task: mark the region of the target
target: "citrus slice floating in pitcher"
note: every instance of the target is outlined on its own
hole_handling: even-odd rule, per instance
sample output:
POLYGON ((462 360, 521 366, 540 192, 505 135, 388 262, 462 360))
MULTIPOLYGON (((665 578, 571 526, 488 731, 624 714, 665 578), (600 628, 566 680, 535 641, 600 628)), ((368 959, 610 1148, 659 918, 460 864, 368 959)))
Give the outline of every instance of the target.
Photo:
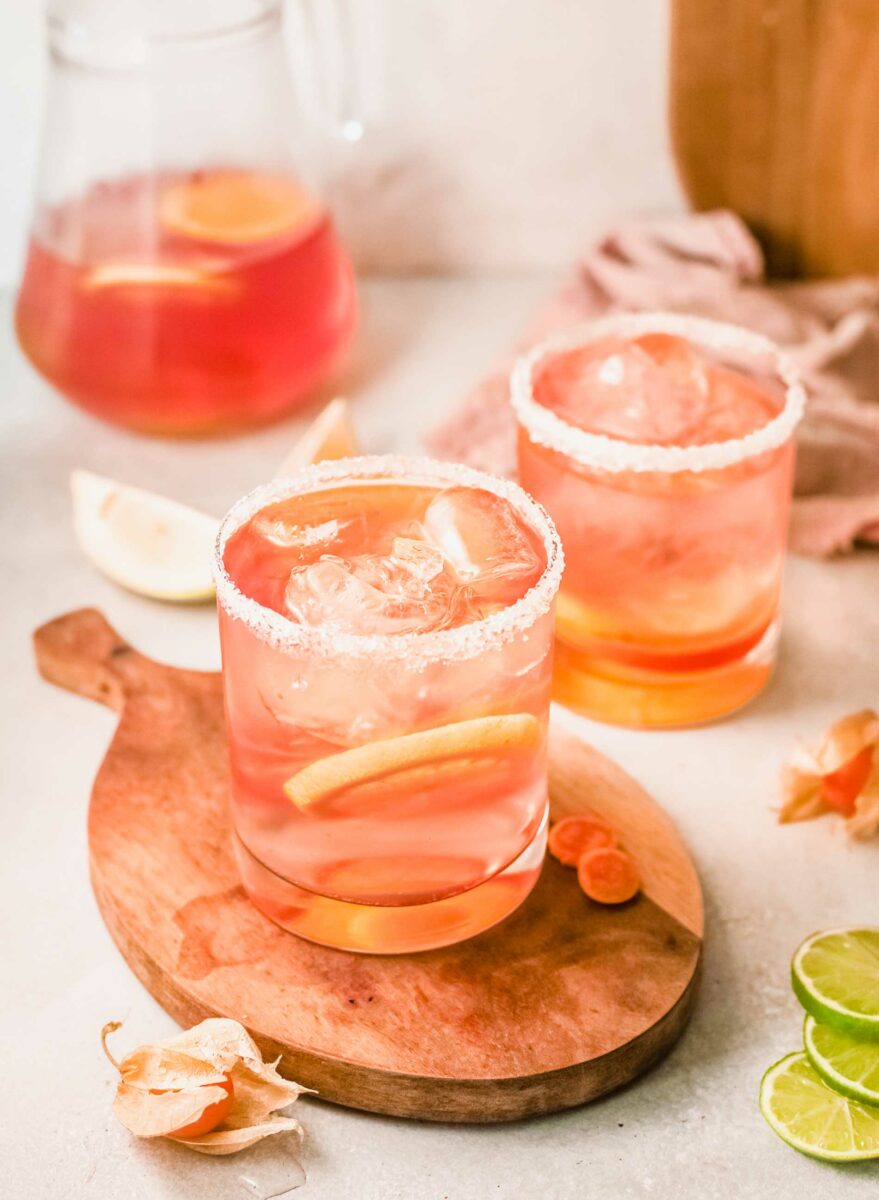
POLYGON ((218 527, 215 519, 184 505, 150 492, 124 485, 87 471, 77 470, 71 476, 75 533, 81 547, 92 563, 113 581, 138 594, 165 601, 196 602, 210 599, 214 593, 211 570, 212 550, 218 527))
POLYGON ((235 293, 235 285, 229 278, 197 268, 180 265, 156 263, 117 262, 97 265, 90 270, 83 281, 83 290, 90 293, 107 291, 154 289, 201 289, 212 293, 235 293))
POLYGON ((314 199, 289 177, 255 172, 231 171, 203 171, 166 188, 160 198, 159 213, 161 224, 169 231, 197 240, 235 244, 243 244, 269 239, 289 232, 312 222, 321 210, 314 199))
POLYGON ((314 761, 284 783, 284 793, 301 810, 306 810, 345 791, 373 781, 403 774, 417 768, 461 761, 462 771, 472 757, 533 747, 540 742, 540 723, 530 712, 477 718, 366 744, 314 761))
POLYGON ((349 418, 349 407, 346 399, 339 397, 327 404, 286 456, 275 473, 277 478, 286 476, 305 466, 328 460, 335 460, 360 454, 360 448, 349 418))
POLYGON ((817 1073, 805 1053, 797 1052, 788 1055, 768 1069, 762 1080, 760 1090, 760 1107, 763 1117, 778 1136, 794 1149, 822 1161, 855 1161, 879 1158, 879 1109, 853 1101, 831 1089, 817 1073))

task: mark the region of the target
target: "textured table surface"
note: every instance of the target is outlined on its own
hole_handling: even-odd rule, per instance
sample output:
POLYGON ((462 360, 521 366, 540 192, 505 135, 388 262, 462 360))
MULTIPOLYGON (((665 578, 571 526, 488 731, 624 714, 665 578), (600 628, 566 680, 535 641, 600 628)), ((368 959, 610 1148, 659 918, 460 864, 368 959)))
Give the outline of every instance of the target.
MULTIPOLYGON (((851 845, 830 820, 780 829, 773 814, 778 766, 796 735, 811 736, 841 711, 879 702, 879 553, 828 564, 791 559, 787 576, 783 646, 779 671, 763 697, 732 721, 691 732, 641 734, 595 726, 557 713, 640 779, 678 821, 700 867, 708 906, 704 988, 693 1024, 671 1056, 643 1080, 602 1102, 558 1116, 495 1129, 430 1126, 357 1114, 309 1100, 300 1102, 307 1184, 296 1194, 323 1200, 476 1200, 540 1196, 546 1200, 578 1196, 826 1199, 875 1196, 879 1167, 832 1168, 809 1161, 779 1144, 760 1119, 755 1098, 762 1069, 799 1043, 801 1014, 787 984, 788 956, 802 936, 816 928, 846 922, 879 922, 879 845, 851 845)), ((110 1114, 114 1080, 98 1049, 99 1027, 110 1018, 126 1018, 121 1045, 171 1033, 172 1024, 132 977, 101 925, 88 885, 85 819, 90 783, 113 730, 113 714, 40 682, 33 668, 28 635, 39 622, 79 605, 98 605, 123 634, 152 655, 184 666, 215 667, 219 659, 213 611, 165 608, 123 593, 95 574, 79 553, 71 534, 67 484, 69 468, 79 465, 158 490, 217 513, 272 471, 305 422, 305 417, 243 439, 176 445, 131 437, 98 425, 57 400, 28 370, 15 349, 4 307, 0 339, 0 564, 4 596, 0 725, 4 835, 0 842, 3 965, 0 971, 0 1164, 9 1200, 236 1200, 283 1191, 298 1179, 281 1139, 239 1159, 205 1160, 173 1145, 134 1142, 110 1114)), ((367 450, 415 450, 419 434, 506 345, 548 284, 544 278, 378 281, 367 284, 361 347, 344 381, 367 450)))

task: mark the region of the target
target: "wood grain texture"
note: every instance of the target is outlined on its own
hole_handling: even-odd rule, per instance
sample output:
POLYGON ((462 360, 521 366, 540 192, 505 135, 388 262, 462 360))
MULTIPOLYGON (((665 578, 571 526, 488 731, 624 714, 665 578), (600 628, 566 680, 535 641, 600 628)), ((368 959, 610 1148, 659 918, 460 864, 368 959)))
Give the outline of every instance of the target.
POLYGON ((670 821, 633 779, 601 755, 566 735, 553 735, 551 795, 560 815, 588 805, 617 824, 643 871, 645 894, 617 910, 594 905, 580 893, 574 873, 548 859, 537 886, 523 906, 499 926, 457 946, 410 956, 364 957, 309 944, 277 928, 250 904, 236 878, 228 829, 226 749, 219 675, 166 668, 138 654, 91 609, 46 624, 34 635, 39 669, 49 681, 108 704, 121 713, 120 723, 94 785, 89 814, 90 873, 99 908, 121 952, 149 991, 184 1026, 215 1014, 236 1017, 248 1027, 265 1053, 282 1058, 282 1070, 329 1100, 370 1111, 435 1120, 495 1122, 582 1104, 632 1080, 665 1054, 686 1025, 696 994, 701 954, 702 900, 696 873, 670 821))
POLYGON ((879 272, 879 3, 869 0, 672 0, 670 56, 670 120, 672 145, 685 193, 696 208, 730 207, 741 215, 762 241, 772 274, 817 276, 879 272))

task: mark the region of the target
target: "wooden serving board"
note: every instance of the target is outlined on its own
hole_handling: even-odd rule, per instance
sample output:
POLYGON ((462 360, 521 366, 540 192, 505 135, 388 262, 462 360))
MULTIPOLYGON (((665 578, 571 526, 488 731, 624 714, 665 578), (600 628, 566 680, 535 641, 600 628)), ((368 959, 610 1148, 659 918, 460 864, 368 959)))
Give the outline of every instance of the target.
POLYGON ((696 208, 728 207, 742 215, 763 243, 771 271, 778 275, 838 275, 879 272, 879 153, 879 4, 874 0, 671 0, 670 103, 671 140, 684 189, 696 208))
POLYGON ((244 1022, 267 1057, 281 1056, 283 1072, 339 1104, 392 1115, 450 1121, 496 1122, 557 1110, 587 1102, 634 1079, 666 1053, 685 1027, 696 997, 704 914, 696 871, 670 820, 634 780, 598 752, 565 734, 552 735, 550 792, 555 817, 588 805, 612 821, 641 867, 645 892, 616 910, 595 905, 579 891, 574 872, 548 859, 536 889, 518 911, 494 929, 456 946, 409 956, 360 956, 307 943, 273 925, 249 903, 235 875, 227 814, 228 778, 220 676, 162 666, 135 652, 95 610, 79 610, 50 622, 35 633, 37 663, 45 679, 113 707, 122 718, 95 783, 88 817, 91 877, 99 908, 122 954, 149 991, 184 1026, 218 1014, 244 1022))

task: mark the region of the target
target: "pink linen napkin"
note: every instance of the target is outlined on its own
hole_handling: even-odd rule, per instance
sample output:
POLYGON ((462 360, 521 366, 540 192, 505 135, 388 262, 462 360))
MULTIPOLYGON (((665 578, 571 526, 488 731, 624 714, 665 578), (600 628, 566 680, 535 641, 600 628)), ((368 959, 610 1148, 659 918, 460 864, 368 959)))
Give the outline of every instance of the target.
MULTIPOLYGON (((761 249, 744 224, 731 211, 631 221, 613 230, 586 253, 572 281, 539 312, 514 351, 518 352, 553 332, 619 310, 663 310, 697 314, 729 321, 762 333, 783 346, 801 369, 809 392, 808 410, 798 432, 798 457, 790 547, 803 554, 824 556, 850 549, 856 541, 879 544, 879 277, 787 283, 767 283, 761 249)), ((426 437, 426 446, 436 456, 464 461, 495 473, 515 475, 515 427, 508 401, 508 375, 513 356, 479 383, 459 407, 426 437)))

